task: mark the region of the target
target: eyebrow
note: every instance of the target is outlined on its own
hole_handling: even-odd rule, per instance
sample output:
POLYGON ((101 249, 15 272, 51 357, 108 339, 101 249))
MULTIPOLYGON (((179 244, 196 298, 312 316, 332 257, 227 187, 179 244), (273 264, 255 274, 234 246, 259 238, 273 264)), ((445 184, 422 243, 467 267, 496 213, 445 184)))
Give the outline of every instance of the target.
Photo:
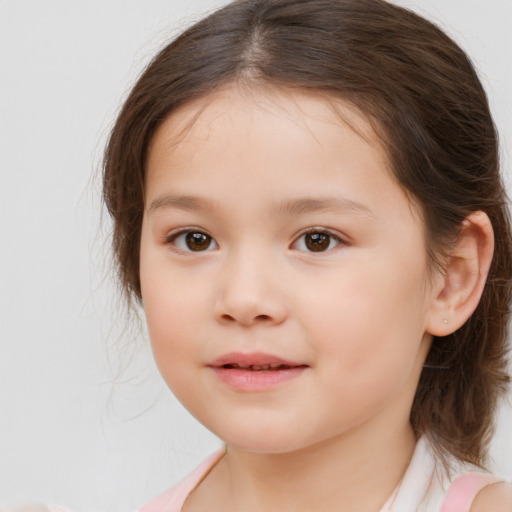
POLYGON ((157 210, 162 209, 177 209, 187 211, 212 211, 214 208, 214 203, 207 199, 193 196, 177 195, 163 195, 152 201, 148 209, 149 214, 157 210))
MULTIPOLYGON (((368 207, 362 203, 345 198, 334 196, 326 196, 328 197, 312 198, 307 197, 287 200, 277 204, 277 213, 282 216, 301 215, 301 214, 318 212, 358 214, 368 217, 374 217, 374 212, 368 207)), ((161 209, 175 209, 187 211, 198 211, 210 213, 215 209, 215 203, 208 199, 200 197, 183 195, 163 195, 152 201, 148 209, 149 214, 161 209)))
POLYGON ((349 213, 360 214, 369 217, 374 217, 374 212, 368 207, 362 203, 341 197, 333 196, 328 197, 312 198, 301 198, 288 200, 280 204, 279 209, 279 213, 285 215, 297 215, 314 212, 341 213, 349 213))

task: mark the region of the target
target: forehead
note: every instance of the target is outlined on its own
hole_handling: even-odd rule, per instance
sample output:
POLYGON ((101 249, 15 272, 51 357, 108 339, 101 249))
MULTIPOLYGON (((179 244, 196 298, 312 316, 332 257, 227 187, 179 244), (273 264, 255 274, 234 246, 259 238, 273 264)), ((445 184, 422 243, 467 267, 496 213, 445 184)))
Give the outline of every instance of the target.
MULTIPOLYGON (((250 89, 242 87, 228 86, 183 106, 167 117, 156 131, 149 149, 146 168, 146 199, 154 200, 161 186, 179 188, 183 185, 205 189, 205 182, 218 188, 222 182, 237 183, 240 190, 249 189, 254 197, 258 181, 270 179, 274 185, 290 192, 302 195, 314 186, 317 191, 325 195, 337 187, 341 191, 348 182, 351 189, 374 188, 372 199, 379 203, 379 181, 398 189, 399 195, 406 195, 391 171, 386 152, 369 119, 351 103, 307 91, 288 91, 280 89, 250 89)), ((208 188, 208 194, 216 189, 208 188)))
MULTIPOLYGON (((262 142, 255 159, 261 164, 261 157, 273 153, 271 164, 279 173, 292 157, 302 161, 312 160, 311 169, 319 167, 319 159, 334 148, 343 158, 357 151, 360 164, 378 162, 380 169, 407 195, 393 173, 391 163, 382 138, 374 129, 377 125, 375 121, 350 102, 319 91, 294 90, 268 86, 257 87, 229 84, 203 97, 179 107, 163 121, 152 138, 148 151, 146 163, 146 193, 149 180, 160 171, 168 172, 172 166, 175 179, 180 180, 178 169, 187 168, 188 179, 193 173, 193 163, 200 159, 207 160, 204 171, 215 172, 215 163, 230 154, 239 161, 240 169, 250 166, 248 147, 262 142)), ((295 178, 300 178, 298 171, 295 178)))
POLYGON ((229 116, 235 111, 247 118, 246 131, 254 128, 250 121, 266 116, 267 129, 271 129, 285 120, 308 132, 320 144, 327 144, 327 138, 320 140, 318 131, 319 123, 329 126, 342 124, 351 130, 367 144, 379 152, 385 160, 388 168, 387 154, 381 140, 374 131, 371 119, 352 103, 317 91, 296 90, 292 91, 282 88, 268 86, 254 87, 230 84, 194 101, 189 102, 172 112, 161 124, 154 135, 149 146, 148 154, 150 157, 156 144, 160 151, 165 147, 170 153, 183 143, 195 143, 197 138, 205 140, 216 134, 211 129, 213 123, 229 116), (276 124, 268 122, 272 116, 276 124), (314 120, 316 127, 312 126, 314 120))

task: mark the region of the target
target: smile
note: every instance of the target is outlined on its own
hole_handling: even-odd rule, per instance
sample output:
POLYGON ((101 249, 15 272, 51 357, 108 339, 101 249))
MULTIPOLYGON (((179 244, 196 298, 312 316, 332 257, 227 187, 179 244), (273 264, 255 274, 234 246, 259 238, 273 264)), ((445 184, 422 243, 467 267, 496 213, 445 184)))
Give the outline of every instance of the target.
POLYGON ((291 366, 284 364, 277 364, 251 365, 243 365, 234 363, 232 364, 227 364, 222 366, 223 368, 228 369, 239 369, 251 371, 271 371, 287 369, 291 368, 291 366))
POLYGON ((236 353, 231 353, 217 359, 207 366, 215 372, 216 377, 224 384, 235 391, 246 392, 260 392, 269 391, 297 378, 307 369, 309 365, 284 360, 278 357, 261 353, 246 354, 236 353))

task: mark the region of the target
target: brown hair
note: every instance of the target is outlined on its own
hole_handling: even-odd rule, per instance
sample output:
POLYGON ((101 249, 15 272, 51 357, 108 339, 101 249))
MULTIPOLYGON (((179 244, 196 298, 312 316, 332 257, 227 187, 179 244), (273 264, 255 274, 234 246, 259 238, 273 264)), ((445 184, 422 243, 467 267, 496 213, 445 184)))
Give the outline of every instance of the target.
POLYGON ((481 209, 490 217, 495 235, 495 252, 486 287, 477 310, 462 328, 441 340, 434 340, 418 385, 411 413, 411 423, 417 435, 426 434, 440 453, 451 453, 461 460, 483 464, 498 397, 508 381, 506 370, 506 327, 510 303, 512 265, 510 222, 499 172, 497 138, 485 92, 467 55, 439 28, 414 13, 381 0, 245 0, 233 2, 188 29, 154 58, 133 88, 118 117, 106 149, 104 161, 104 199, 114 222, 113 244, 120 280, 128 297, 141 299, 139 272, 139 246, 144 204, 144 170, 149 143, 158 125, 179 106, 205 96, 221 85, 242 81, 254 87, 261 85, 324 92, 326 99, 339 98, 350 102, 372 120, 378 134, 383 138, 396 179, 422 207, 427 233, 427 251, 434 262, 456 239, 463 220, 470 213, 481 209))

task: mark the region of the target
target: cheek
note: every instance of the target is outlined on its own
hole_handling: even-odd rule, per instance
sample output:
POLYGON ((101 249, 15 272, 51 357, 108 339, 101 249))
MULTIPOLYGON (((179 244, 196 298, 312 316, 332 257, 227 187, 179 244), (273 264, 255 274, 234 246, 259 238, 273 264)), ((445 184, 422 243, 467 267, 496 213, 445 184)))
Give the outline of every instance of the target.
POLYGON ((190 341, 191 333, 197 325, 197 315, 201 308, 200 297, 197 296, 197 288, 191 285, 172 272, 156 258, 150 258, 146 254, 141 256, 141 286, 144 312, 154 357, 157 365, 165 380, 169 383, 169 378, 176 377, 183 366, 183 362, 195 347, 190 341))
MULTIPOLYGON (((154 248, 151 242, 146 242, 146 246, 142 246, 141 255, 140 274, 142 298, 147 324, 152 338, 159 339, 167 332, 170 341, 174 338, 185 333, 182 332, 192 316, 201 308, 201 304, 205 294, 205 289, 201 286, 201 276, 197 276, 186 269, 170 264, 168 252, 159 247, 154 248)), ((143 245, 145 240, 144 235, 142 239, 143 245)))
POLYGON ((372 261, 360 266, 349 268, 337 279, 333 279, 326 285, 321 293, 315 294, 313 303, 303 314, 311 336, 322 348, 328 359, 334 361, 348 373, 359 373, 363 379, 373 374, 383 365, 397 368, 400 364, 411 365, 422 339, 424 332, 425 308, 425 297, 424 293, 425 277, 423 266, 418 263, 406 263, 397 269, 397 265, 387 265, 385 255, 376 264, 372 261))
POLYGON ((191 380, 196 373, 197 368, 195 366, 201 359, 201 351, 191 334, 197 324, 189 308, 185 307, 179 293, 165 293, 152 290, 146 290, 146 299, 144 305, 146 320, 153 356, 158 370, 166 384, 176 397, 189 408, 193 404, 195 387, 191 384, 191 380))

